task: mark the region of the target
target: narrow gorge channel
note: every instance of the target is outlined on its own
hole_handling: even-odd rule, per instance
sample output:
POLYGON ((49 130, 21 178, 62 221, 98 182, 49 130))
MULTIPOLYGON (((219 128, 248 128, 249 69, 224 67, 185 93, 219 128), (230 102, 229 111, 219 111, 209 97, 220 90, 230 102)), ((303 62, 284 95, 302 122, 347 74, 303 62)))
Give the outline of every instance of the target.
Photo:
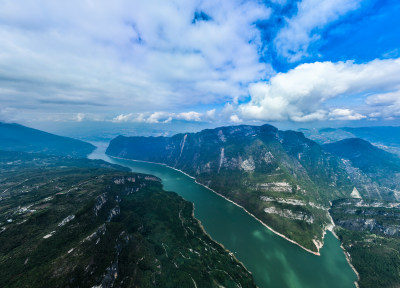
POLYGON ((162 165, 127 160, 113 159, 105 154, 106 146, 100 145, 98 149, 89 156, 90 159, 99 159, 131 168, 135 172, 150 174, 154 175, 162 179, 165 190, 176 192, 186 200, 195 203, 195 217, 200 220, 205 229, 213 239, 224 245, 227 249, 233 252, 237 259, 241 261, 253 275, 256 283, 260 288, 269 287, 316 287, 320 288, 337 287, 355 287, 354 283, 357 279, 356 275, 347 262, 339 241, 328 230, 323 248, 320 250, 321 256, 313 255, 270 231, 259 222, 240 208, 195 182, 195 180, 177 171, 162 165))

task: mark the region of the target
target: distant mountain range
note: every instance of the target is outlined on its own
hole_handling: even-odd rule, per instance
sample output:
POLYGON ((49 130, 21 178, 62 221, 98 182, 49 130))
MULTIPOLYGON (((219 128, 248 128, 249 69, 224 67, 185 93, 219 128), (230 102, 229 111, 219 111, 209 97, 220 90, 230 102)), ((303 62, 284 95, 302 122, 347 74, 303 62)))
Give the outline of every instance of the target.
POLYGON ((17 124, 0 123, 0 150, 13 151, 18 151, 40 153, 52 155, 78 157, 85 157, 95 149, 95 146, 89 143, 71 138, 59 136, 42 131, 17 124))
POLYGON ((365 140, 384 150, 389 152, 394 153, 400 156, 400 126, 378 126, 376 127, 364 127, 352 128, 348 127, 338 128, 309 129, 299 129, 299 131, 305 134, 305 136, 315 141, 320 144, 325 144, 334 142, 345 139, 352 138, 360 138, 365 140))
POLYGON ((389 201, 400 201, 400 158, 395 155, 382 150, 364 140, 357 138, 350 138, 333 143, 322 145, 325 150, 341 158, 350 177, 360 193, 371 199, 381 199, 389 201))

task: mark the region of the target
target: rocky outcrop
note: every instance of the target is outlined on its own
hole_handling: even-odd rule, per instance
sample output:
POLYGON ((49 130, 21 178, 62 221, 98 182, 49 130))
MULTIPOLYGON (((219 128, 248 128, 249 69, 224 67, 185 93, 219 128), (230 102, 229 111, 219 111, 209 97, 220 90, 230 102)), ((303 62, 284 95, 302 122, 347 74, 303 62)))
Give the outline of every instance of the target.
POLYGON ((388 236, 395 236, 400 237, 400 225, 388 224, 380 222, 373 218, 359 218, 355 219, 351 219, 341 220, 336 221, 336 225, 342 226, 342 227, 350 230, 361 231, 368 231, 377 234, 388 236))
POLYGON ((347 229, 355 231, 367 231, 375 234, 394 237, 400 237, 400 203, 394 203, 379 201, 371 201, 367 202, 360 199, 344 199, 342 200, 334 201, 331 211, 335 224, 347 229))
POLYGON ((93 209, 96 216, 98 215, 98 213, 103 206, 107 201, 108 199, 108 195, 105 193, 102 194, 96 198, 96 202, 94 207, 93 209))
POLYGON ((68 216, 64 219, 58 224, 58 227, 62 227, 63 226, 75 218, 75 215, 70 215, 68 216))
POLYGON ((276 214, 282 217, 287 218, 294 220, 299 220, 304 221, 310 224, 312 224, 314 222, 314 218, 311 216, 301 212, 295 212, 291 210, 287 209, 281 209, 273 207, 268 207, 264 209, 264 212, 270 214, 276 214))
POLYGON ((117 205, 112 209, 110 210, 109 215, 107 219, 107 222, 109 222, 116 216, 120 214, 120 209, 119 205, 117 205))

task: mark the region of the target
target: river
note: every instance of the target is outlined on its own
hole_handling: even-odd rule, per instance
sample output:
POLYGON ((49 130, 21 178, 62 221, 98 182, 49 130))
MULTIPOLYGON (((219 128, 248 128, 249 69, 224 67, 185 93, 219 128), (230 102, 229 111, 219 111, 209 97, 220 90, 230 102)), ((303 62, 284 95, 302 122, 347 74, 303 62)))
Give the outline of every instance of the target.
POLYGON ((239 207, 233 204, 197 183, 191 178, 176 170, 157 164, 115 159, 104 154, 106 146, 101 145, 87 158, 94 159, 101 159, 111 163, 122 165, 130 168, 135 172, 151 174, 161 178, 165 190, 175 192, 195 205, 195 217, 200 220, 203 226, 212 238, 234 253, 238 260, 240 260, 253 275, 256 283, 260 288, 271 287, 312 288, 355 287, 354 283, 357 279, 356 275, 347 262, 339 241, 328 230, 323 247, 320 251, 321 255, 317 256, 306 251, 273 233, 239 207))

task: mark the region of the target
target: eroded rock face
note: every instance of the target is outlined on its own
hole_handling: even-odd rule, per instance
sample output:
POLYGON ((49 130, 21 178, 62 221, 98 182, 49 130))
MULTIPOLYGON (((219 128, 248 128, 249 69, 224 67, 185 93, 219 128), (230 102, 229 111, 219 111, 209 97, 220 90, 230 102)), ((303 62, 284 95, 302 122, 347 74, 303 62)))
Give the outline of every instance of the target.
POLYGON ((107 219, 107 222, 109 222, 116 216, 120 214, 120 209, 119 205, 116 205, 109 213, 109 215, 107 219))
POLYGON ((362 198, 356 187, 354 187, 352 193, 349 195, 353 198, 357 198, 360 199, 362 198))
POLYGON ((304 221, 310 224, 312 224, 314 222, 314 218, 311 216, 301 212, 295 212, 291 210, 287 209, 282 209, 274 207, 268 207, 264 209, 264 212, 270 214, 276 214, 282 217, 283 217, 295 220, 299 220, 304 221))
POLYGON ((252 157, 250 157, 250 158, 243 161, 241 165, 241 168, 246 171, 254 171, 255 169, 255 165, 254 161, 252 157))
POLYGON ((289 183, 285 182, 272 182, 270 183, 261 183, 259 184, 259 188, 262 190, 268 190, 276 192, 283 192, 287 193, 292 192, 292 187, 289 183))
POLYGON ((362 218, 361 219, 347 220, 340 220, 335 223, 349 230, 364 231, 369 231, 374 233, 383 235, 388 236, 395 236, 400 237, 400 225, 394 225, 378 223, 377 219, 369 218, 366 219, 362 218))
POLYGON ((286 204, 296 206, 305 206, 307 203, 305 201, 297 199, 285 198, 273 198, 265 196, 261 196, 260 199, 266 202, 276 202, 282 204, 286 204))
POLYGON ((68 216, 64 219, 58 224, 58 227, 62 227, 63 226, 74 219, 75 217, 75 215, 70 215, 68 216))
POLYGON ((103 206, 107 201, 108 199, 108 195, 105 193, 104 193, 97 197, 96 202, 96 203, 93 209, 96 216, 98 215, 98 213, 103 206))
POLYGON ((263 156, 263 160, 264 160, 266 164, 271 164, 273 162, 274 158, 273 154, 269 151, 267 153, 266 151, 264 158, 263 156))
POLYGON ((380 235, 400 237, 400 203, 395 203, 380 201, 371 201, 367 202, 361 199, 344 199, 342 200, 334 201, 332 206, 331 213, 336 224, 350 230, 359 231, 368 231, 380 235))
MULTIPOLYGON (((135 183, 136 179, 136 177, 118 177, 113 179, 114 184, 122 185, 128 182, 135 183)), ((147 176, 145 177, 149 177, 151 176, 147 176)))

